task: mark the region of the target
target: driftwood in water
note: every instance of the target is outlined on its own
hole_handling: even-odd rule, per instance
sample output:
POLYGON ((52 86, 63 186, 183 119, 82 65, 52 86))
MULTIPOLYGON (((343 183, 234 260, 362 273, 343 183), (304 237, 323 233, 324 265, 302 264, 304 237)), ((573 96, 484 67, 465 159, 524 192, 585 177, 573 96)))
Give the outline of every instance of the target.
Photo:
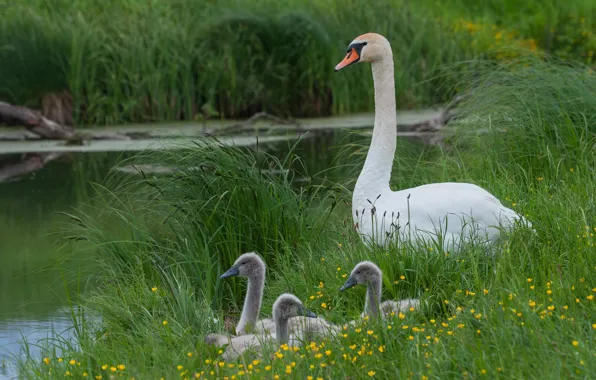
MULTIPOLYGON (((114 134, 108 133, 95 136, 87 135, 83 133, 77 133, 72 127, 60 124, 44 116, 41 112, 30 109, 26 107, 18 106, 3 102, 0 102, 0 124, 4 124, 16 126, 23 126, 29 131, 38 136, 39 139, 60 140, 64 140, 67 145, 78 144, 84 144, 84 140, 93 139, 106 139, 129 140, 130 137, 118 134, 114 134)), ((55 152, 48 153, 31 153, 21 156, 19 160, 12 159, 0 164, 0 182, 2 182, 34 172, 44 167, 46 163, 55 159, 63 155, 63 153, 55 152)), ((20 135, 12 140, 21 140, 28 139, 28 135, 20 135)))
POLYGON ((452 101, 447 104, 445 108, 441 109, 439 115, 431 119, 409 124, 397 124, 397 131, 410 132, 436 132, 442 129, 457 116, 456 106, 462 101, 470 96, 471 92, 464 95, 456 96, 452 101))
POLYGON ((60 139, 67 140, 75 137, 76 133, 73 128, 67 126, 63 126, 43 116, 40 112, 32 110, 26 107, 16 106, 4 102, 0 102, 0 123, 4 123, 10 125, 19 125, 24 127, 28 130, 45 139, 60 139))
MULTIPOLYGON (((274 125, 294 125, 297 132, 300 132, 302 129, 297 121, 284 119, 270 114, 266 112, 257 112, 248 119, 244 121, 215 129, 208 130, 203 133, 207 135, 238 134, 244 131, 248 131, 248 127, 252 126, 256 121, 260 120, 267 119, 272 121, 274 125)), ((262 129, 270 129, 266 127, 267 128, 259 128, 262 129)))
POLYGON ((22 126, 42 139, 62 140, 73 141, 80 141, 92 139, 96 139, 101 140, 105 139, 120 140, 128 140, 131 138, 124 135, 113 133, 109 133, 93 136, 83 133, 78 133, 71 127, 60 124, 46 117, 38 111, 33 110, 26 107, 18 106, 3 102, 0 102, 0 124, 4 124, 18 126, 22 126))
MULTIPOLYGON (((251 127, 258 121, 263 119, 272 121, 271 125, 267 126, 259 125, 258 130, 271 130, 281 125, 294 125, 292 129, 296 132, 303 132, 305 129, 298 121, 285 119, 263 112, 258 112, 246 120, 241 122, 222 127, 214 128, 205 132, 206 135, 214 135, 237 134, 249 132, 253 132, 251 127)), ((452 120, 457 116, 455 106, 465 98, 464 96, 459 96, 449 103, 445 108, 440 110, 439 114, 435 117, 417 122, 407 123, 401 123, 398 121, 396 128, 398 132, 437 132, 441 130, 452 120)))

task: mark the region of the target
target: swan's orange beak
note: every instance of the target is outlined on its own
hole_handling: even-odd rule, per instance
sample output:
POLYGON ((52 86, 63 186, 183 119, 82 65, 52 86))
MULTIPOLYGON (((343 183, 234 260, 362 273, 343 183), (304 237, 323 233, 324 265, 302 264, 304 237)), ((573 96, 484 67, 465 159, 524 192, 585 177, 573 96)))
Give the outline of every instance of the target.
POLYGON ((359 54, 358 53, 355 48, 352 48, 347 54, 345 58, 339 63, 335 66, 335 70, 336 72, 352 64, 357 62, 360 58, 359 54))

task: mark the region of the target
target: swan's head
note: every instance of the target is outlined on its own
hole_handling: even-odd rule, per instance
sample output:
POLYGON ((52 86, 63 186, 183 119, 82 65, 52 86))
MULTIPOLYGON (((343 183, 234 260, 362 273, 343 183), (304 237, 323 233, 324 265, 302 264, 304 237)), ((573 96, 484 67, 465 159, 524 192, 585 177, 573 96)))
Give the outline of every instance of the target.
POLYGON ((367 284, 371 281, 380 281, 381 279, 382 273, 379 267, 375 264, 369 261, 364 261, 357 264, 354 268, 349 277, 344 284, 340 289, 340 291, 343 291, 359 284, 367 284))
POLYGON ((272 312, 274 319, 288 319, 294 317, 300 316, 304 316, 312 318, 317 318, 317 315, 311 311, 305 308, 300 300, 295 296, 291 294, 286 293, 279 296, 276 300, 273 305, 272 312))
POLYGON ((220 278, 223 279, 230 277, 236 276, 245 277, 251 277, 255 275, 260 275, 264 273, 265 269, 265 264, 263 260, 254 252, 250 252, 241 255, 235 262, 220 278))
POLYGON ((335 71, 338 71, 348 66, 358 62, 374 62, 382 60, 389 55, 391 57, 391 48, 387 39, 380 34, 372 33, 367 33, 359 36, 350 43, 347 49, 347 54, 341 62, 335 66, 335 71))

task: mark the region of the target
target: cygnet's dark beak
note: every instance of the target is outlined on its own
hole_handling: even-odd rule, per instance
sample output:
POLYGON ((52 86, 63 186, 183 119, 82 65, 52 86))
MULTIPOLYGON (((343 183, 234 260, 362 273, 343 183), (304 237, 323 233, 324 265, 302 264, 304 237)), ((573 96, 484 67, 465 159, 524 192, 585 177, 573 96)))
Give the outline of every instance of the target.
POLYGON ((356 285, 357 285, 357 283, 355 279, 351 276, 350 276, 344 284, 344 285, 341 286, 339 290, 342 291, 344 291, 356 285))
POLYGON ((239 270, 236 266, 232 266, 230 269, 223 274, 221 275, 220 279, 224 279, 229 277, 238 276, 239 274, 239 270))
POLYGON ((303 307, 301 307, 300 311, 302 315, 311 318, 317 318, 317 315, 313 312, 303 307))

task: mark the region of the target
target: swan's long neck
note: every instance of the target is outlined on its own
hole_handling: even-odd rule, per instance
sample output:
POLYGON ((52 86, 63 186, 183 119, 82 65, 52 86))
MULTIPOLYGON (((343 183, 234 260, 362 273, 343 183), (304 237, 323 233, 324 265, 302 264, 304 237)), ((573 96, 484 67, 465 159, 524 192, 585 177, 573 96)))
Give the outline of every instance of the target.
POLYGON ((381 192, 390 190, 389 183, 396 147, 396 107, 393 59, 390 46, 383 59, 372 63, 372 71, 374 83, 375 99, 375 115, 374 126, 371 144, 362 170, 357 181, 354 192, 354 206, 367 205, 367 198, 372 202, 381 192))
POLYGON ((279 344, 283 344, 288 342, 289 340, 288 318, 283 318, 279 316, 275 318, 276 333, 276 337, 279 344))
POLYGON ((382 288, 381 287, 381 281, 380 277, 375 277, 370 279, 367 285, 367 290, 365 303, 365 307, 364 311, 366 315, 368 315, 373 318, 378 318, 379 314, 381 295, 382 288))
POLYGON ((247 292, 240 320, 236 329, 237 336, 246 333, 247 328, 252 329, 254 327, 259 315, 262 301, 265 278, 265 271, 263 270, 248 278, 247 292))

